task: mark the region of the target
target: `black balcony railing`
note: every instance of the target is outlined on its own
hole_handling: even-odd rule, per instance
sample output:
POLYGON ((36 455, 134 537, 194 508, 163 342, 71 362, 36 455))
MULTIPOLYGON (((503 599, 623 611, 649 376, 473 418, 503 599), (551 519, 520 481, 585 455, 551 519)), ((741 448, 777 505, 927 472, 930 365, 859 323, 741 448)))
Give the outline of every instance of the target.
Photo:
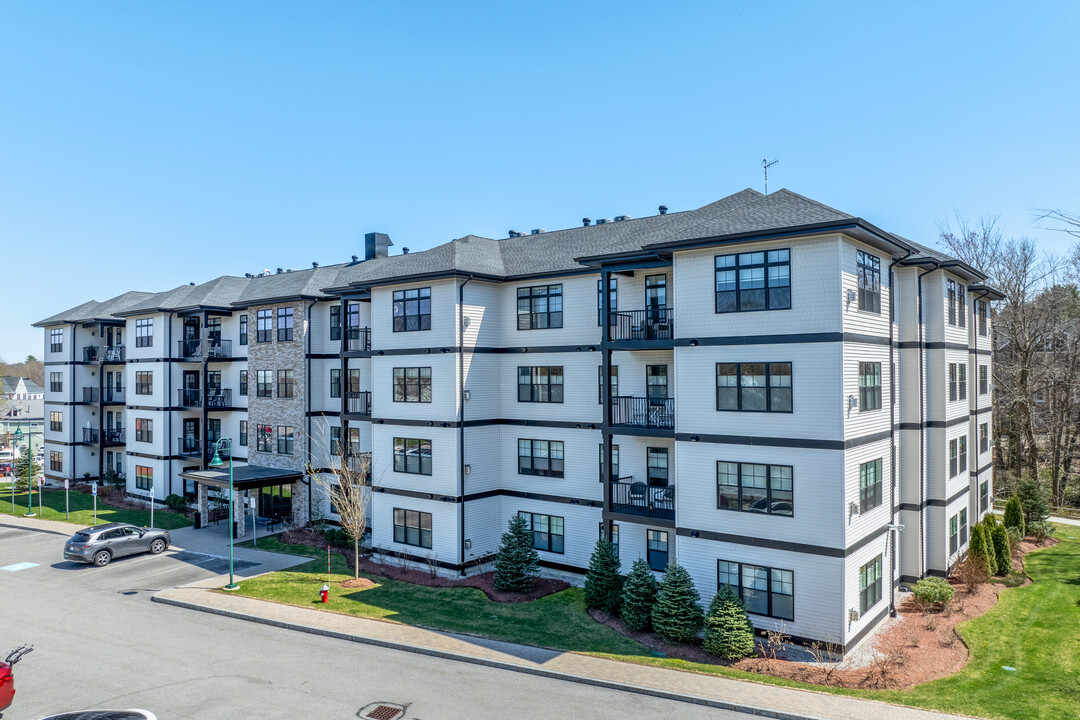
POLYGON ((85 346, 83 349, 83 362, 96 362, 99 358, 99 350, 98 346, 85 346))
POLYGON ((206 392, 206 407, 210 409, 219 408, 227 408, 232 407, 232 403, 231 388, 215 388, 209 388, 206 392))
POLYGON ((97 429, 89 428, 83 428, 83 442, 86 443, 98 444, 99 440, 99 433, 97 429))
POLYGON ((177 453, 181 455, 199 455, 203 446, 202 441, 198 438, 190 437, 182 437, 178 439, 177 453))
POLYGON ((125 433, 123 428, 111 428, 102 430, 102 444, 107 445, 113 445, 124 444, 125 440, 125 433))
POLYGON ((231 357, 231 340, 188 340, 178 340, 178 356, 182 358, 201 358, 205 355, 207 359, 231 357))
POLYGON ((674 486, 653 487, 643 482, 633 482, 633 477, 624 477, 611 482, 611 511, 620 513, 674 520, 674 504, 675 490, 674 486))
POLYGON ((208 359, 219 358, 226 358, 231 357, 231 340, 213 340, 206 343, 206 351, 208 359))
POLYGON ((197 388, 182 388, 178 390, 178 398, 177 405, 183 407, 201 407, 202 401, 202 391, 197 388))
POLYGON ((348 414, 371 415, 371 391, 355 392, 350 391, 346 393, 346 410, 348 414))
POLYGON ((611 341, 628 341, 669 340, 674 339, 674 308, 653 308, 644 310, 614 311, 610 312, 611 326, 611 341))
POLYGON ((125 402, 125 390, 121 387, 106 387, 103 391, 103 402, 110 403, 121 403, 125 402))
POLYGON ((123 363, 125 360, 125 347, 122 345, 113 345, 105 348, 104 355, 104 363, 123 363))
POLYGON ((83 403, 98 403, 100 395, 98 387, 83 387, 83 403))
POLYGON ((621 396, 612 397, 612 425, 648 428, 673 429, 675 425, 674 398, 656 398, 621 396))
POLYGON ((365 352, 371 350, 370 328, 346 328, 346 351, 352 351, 365 352))

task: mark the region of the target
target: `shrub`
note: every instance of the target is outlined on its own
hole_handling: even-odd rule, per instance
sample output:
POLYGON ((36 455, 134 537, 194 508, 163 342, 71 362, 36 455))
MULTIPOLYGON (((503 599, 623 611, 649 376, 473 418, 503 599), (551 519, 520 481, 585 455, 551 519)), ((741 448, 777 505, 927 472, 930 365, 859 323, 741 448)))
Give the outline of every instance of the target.
POLYGON ((1026 579, 1023 573, 1011 571, 1005 575, 1004 584, 1008 587, 1017 587, 1023 585, 1026 579))
POLYGON ((988 535, 989 531, 984 524, 980 523, 972 527, 969 551, 969 556, 979 557, 984 561, 988 575, 994 575, 996 572, 996 562, 995 557, 990 548, 992 547, 988 535))
POLYGON ((969 592, 975 592, 979 585, 986 583, 989 579, 987 558, 983 555, 977 555, 969 551, 968 555, 956 568, 955 575, 958 580, 963 583, 969 592))
POLYGON ((1006 531, 1008 536, 1009 542, 1010 550, 1015 549, 1023 540, 1023 536, 1018 528, 1014 527, 1006 527, 1006 531))
POLYGON ((1029 531, 1033 538, 1039 542, 1043 542, 1054 534, 1055 530, 1054 526, 1050 523, 1045 521, 1039 521, 1031 524, 1029 531))
POLYGON ((997 517, 991 513, 987 513, 984 517, 982 521, 986 528, 991 530, 999 524, 997 517))
POLYGON ((169 494, 165 499, 165 505, 170 508, 180 511, 188 509, 189 505, 188 500, 181 495, 173 494, 169 494))
POLYGON ((659 585, 659 593, 652 614, 653 628, 660 637, 670 642, 689 642, 696 638, 702 627, 704 618, 700 603, 700 596, 687 570, 676 562, 672 561, 667 568, 665 576, 659 585))
POLYGON ((1049 516, 1050 508, 1046 491, 1037 480, 1025 477, 1021 479, 1017 492, 1022 507, 1025 524, 1029 526, 1033 523, 1043 521, 1049 516))
POLYGON ((1014 494, 1008 499, 1004 512, 1003 524, 1008 528, 1017 528, 1021 539, 1024 535, 1025 527, 1025 522, 1023 510, 1020 497, 1014 494))
POLYGON ((1011 569, 1011 555, 1008 532, 1003 525, 996 525, 991 534, 992 545, 994 553, 996 565, 996 574, 1002 576, 1008 573, 1011 569))
POLYGON ((622 578, 619 572, 621 565, 615 545, 605 540, 598 540, 591 557, 589 567, 585 577, 584 593, 587 605, 601 608, 612 614, 617 614, 621 603, 622 578))
POLYGON ((323 532, 328 545, 336 547, 353 547, 353 542, 352 538, 346 529, 330 527, 323 532))
POLYGON ((495 561, 495 572, 493 582, 496 589, 505 591, 526 592, 532 588, 538 572, 539 555, 533 545, 533 536, 523 515, 514 515, 509 519, 507 532, 503 533, 495 561))
POLYGON ((703 649, 707 652, 732 660, 753 655, 755 650, 754 631, 742 602, 728 585, 723 585, 712 601, 705 622, 703 649))
POLYGON ((954 589, 945 579, 937 577, 929 577, 919 580, 913 587, 913 596, 920 605, 932 606, 938 609, 944 609, 951 601, 955 593, 954 589))
POLYGON ((630 572, 623 582, 622 598, 620 612, 621 617, 633 630, 647 630, 651 628, 653 608, 656 602, 658 591, 658 584, 648 563, 643 558, 638 558, 633 564, 630 572))

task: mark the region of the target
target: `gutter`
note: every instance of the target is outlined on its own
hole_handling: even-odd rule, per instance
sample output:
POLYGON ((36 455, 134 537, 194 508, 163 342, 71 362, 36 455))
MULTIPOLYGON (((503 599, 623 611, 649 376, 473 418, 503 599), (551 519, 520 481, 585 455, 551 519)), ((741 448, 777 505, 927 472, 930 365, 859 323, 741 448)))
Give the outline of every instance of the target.
POLYGON ((458 430, 459 448, 458 495, 461 499, 459 513, 459 544, 461 576, 465 576, 465 490, 464 486, 465 464, 465 449, 464 428, 465 412, 464 408, 465 398, 464 358, 464 322, 463 305, 465 285, 469 283, 474 276, 469 275, 458 287, 458 321, 459 341, 461 350, 458 354, 458 367, 460 382, 458 387, 459 395, 458 430))

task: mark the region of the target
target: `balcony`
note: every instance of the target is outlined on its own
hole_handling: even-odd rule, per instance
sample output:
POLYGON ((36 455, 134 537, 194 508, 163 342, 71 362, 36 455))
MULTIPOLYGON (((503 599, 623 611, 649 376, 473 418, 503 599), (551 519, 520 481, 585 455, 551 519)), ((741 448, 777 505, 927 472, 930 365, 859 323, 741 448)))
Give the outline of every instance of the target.
POLYGON ((83 349, 83 362, 97 362, 99 359, 99 346, 85 346, 83 349))
POLYGON ((99 388, 95 387, 83 387, 83 398, 82 402, 87 403, 95 403, 99 402, 100 393, 99 392, 99 388))
POLYGON ((122 345, 113 345, 105 348, 104 355, 104 363, 121 363, 125 362, 125 347, 122 345))
POLYGON ((83 428, 83 438, 82 442, 84 443, 99 444, 99 432, 97 429, 89 428, 83 428))
POLYGON ((610 341, 631 341, 635 342, 656 341, 670 341, 674 339, 674 308, 654 308, 643 310, 619 311, 610 311, 610 341))
POLYGON ((674 398, 656 398, 621 396, 612 397, 612 418, 611 425, 615 426, 673 430, 675 426, 674 398))
POLYGON ((179 455, 192 456, 198 456, 204 446, 203 442, 198 437, 182 437, 177 439, 177 452, 179 455))
POLYGON ((346 393, 346 413, 350 414, 365 415, 370 416, 371 412, 371 391, 357 392, 351 391, 346 393))
POLYGON ((348 328, 346 331, 346 351, 351 352, 366 352, 371 350, 371 333, 370 328, 348 328))
POLYGON ((121 445, 125 443, 125 432, 123 428, 110 428, 102 431, 102 445, 121 445))
POLYGON ((205 401, 207 409, 222 409, 232 407, 232 403, 231 388, 223 388, 216 387, 207 389, 205 401))
POLYGON ((108 403, 125 403, 125 389, 121 387, 106 387, 103 391, 103 402, 108 403))
POLYGON ((632 476, 617 479, 611 482, 611 512, 668 520, 674 520, 674 503, 675 487, 670 485, 660 487, 650 486, 643 482, 634 482, 632 476))
POLYGON ((202 391, 197 388, 182 388, 177 390, 178 397, 177 405, 181 407, 202 407, 202 391))
POLYGON ((231 340, 209 339, 211 340, 178 340, 178 357, 186 359, 200 359, 204 357, 209 360, 217 358, 231 358, 231 340))

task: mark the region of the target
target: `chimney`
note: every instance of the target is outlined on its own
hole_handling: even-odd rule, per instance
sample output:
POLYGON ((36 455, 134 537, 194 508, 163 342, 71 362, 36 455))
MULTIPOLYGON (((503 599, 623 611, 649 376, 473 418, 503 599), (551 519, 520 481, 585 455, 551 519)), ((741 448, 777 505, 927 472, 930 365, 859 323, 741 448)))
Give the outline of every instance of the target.
POLYGON ((365 260, 369 260, 377 258, 384 258, 388 256, 388 248, 393 244, 388 235, 384 233, 373 232, 365 234, 365 260))
POLYGON ((587 217, 582 219, 583 226, 586 227, 590 226, 591 222, 590 218, 587 217))
POLYGON ((665 205, 660 205, 659 208, 659 214, 662 215, 666 215, 668 211, 668 207, 665 205))

